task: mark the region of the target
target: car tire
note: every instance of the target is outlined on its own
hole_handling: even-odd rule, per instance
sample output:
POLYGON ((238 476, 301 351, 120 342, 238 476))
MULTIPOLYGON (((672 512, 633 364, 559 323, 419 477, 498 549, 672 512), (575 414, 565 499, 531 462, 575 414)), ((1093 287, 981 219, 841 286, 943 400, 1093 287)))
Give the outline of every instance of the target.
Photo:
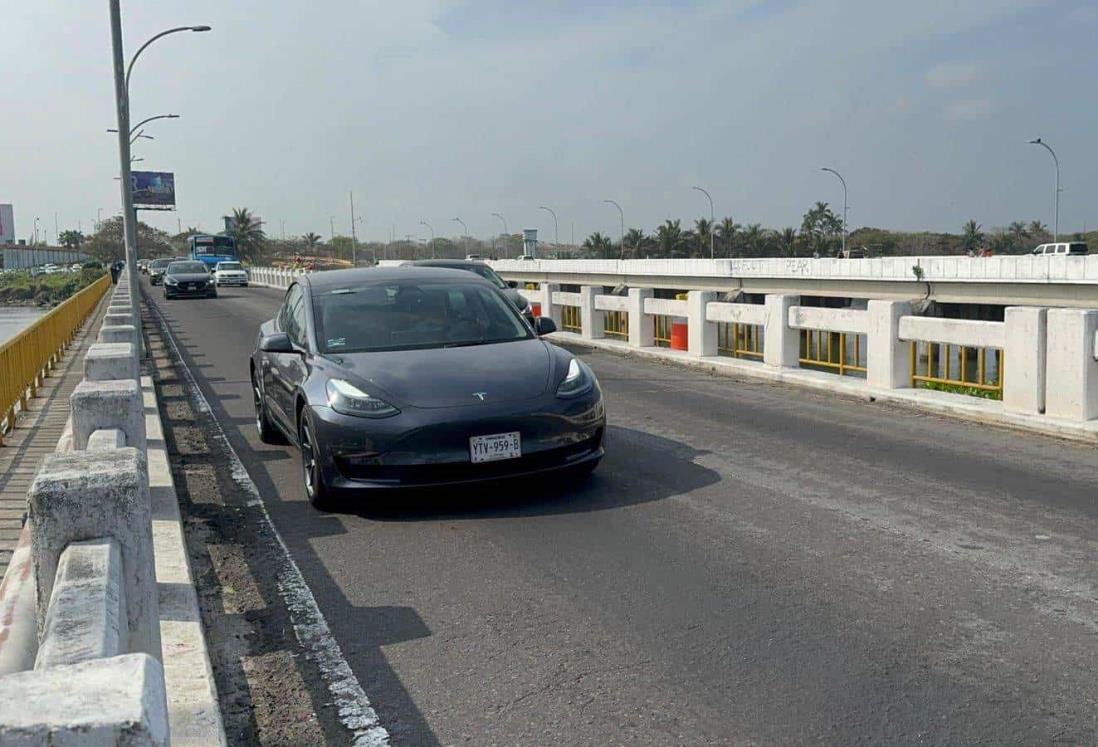
POLYGON ((253 395, 253 402, 255 410, 255 420, 259 438, 262 443, 269 444, 282 444, 286 442, 282 434, 270 419, 264 400, 257 381, 253 373, 251 380, 253 395))
POLYGON ((332 493, 325 483, 323 473, 316 455, 319 446, 316 440, 315 431, 312 426, 305 407, 299 417, 298 434, 298 440, 301 453, 301 459, 303 482, 307 499, 314 508, 320 510, 328 510, 332 503, 332 493))

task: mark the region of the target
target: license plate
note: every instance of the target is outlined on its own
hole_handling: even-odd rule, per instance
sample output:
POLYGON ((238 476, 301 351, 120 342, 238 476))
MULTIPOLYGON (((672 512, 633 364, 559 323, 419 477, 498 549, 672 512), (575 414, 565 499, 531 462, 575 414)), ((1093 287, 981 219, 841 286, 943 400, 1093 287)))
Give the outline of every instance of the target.
POLYGON ((510 432, 508 433, 471 437, 470 442, 471 461, 475 463, 496 461, 517 458, 521 456, 520 432, 510 432))

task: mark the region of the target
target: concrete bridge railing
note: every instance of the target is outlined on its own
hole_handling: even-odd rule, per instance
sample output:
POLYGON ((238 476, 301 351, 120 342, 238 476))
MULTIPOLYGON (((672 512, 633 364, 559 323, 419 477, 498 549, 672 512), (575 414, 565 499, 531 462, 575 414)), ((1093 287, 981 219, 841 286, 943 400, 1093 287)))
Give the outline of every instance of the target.
MULTIPOLYGON (((140 313, 130 305, 129 280, 124 274, 113 293, 96 343, 89 346, 83 361, 84 377, 71 396, 71 420, 57 451, 43 460, 29 490, 25 538, 4 580, 4 629, 0 635, 0 743, 167 745, 176 729, 169 724, 169 698, 159 608, 145 404, 138 363, 140 313)), ((200 741, 223 742, 215 698, 210 716, 217 727, 200 741)))
MULTIPOLYGON (((701 362, 734 366, 741 372, 795 379, 790 375, 805 368, 836 368, 835 361, 806 357, 805 333, 816 331, 834 336, 823 345, 847 347, 840 335, 856 337, 861 362, 848 367, 864 374, 864 381, 853 383, 846 377, 813 372, 812 383, 817 386, 860 386, 865 393, 914 393, 918 383, 949 384, 934 394, 935 402, 971 403, 971 398, 950 391, 970 390, 991 392, 1003 412, 1034 418, 1078 423, 1098 435, 1098 309, 1049 308, 1055 304, 1006 307, 1001 322, 921 316, 915 310, 923 299, 898 300, 853 296, 849 309, 802 305, 800 295, 781 293, 741 295, 732 287, 726 291, 692 290, 680 295, 686 300, 653 297, 657 289, 682 289, 665 275, 646 276, 648 285, 640 287, 606 284, 580 286, 578 292, 560 290, 578 274, 571 267, 558 275, 550 262, 540 263, 539 282, 530 282, 529 261, 493 264, 506 279, 527 281, 523 293, 542 315, 552 317, 560 329, 570 307, 569 320, 579 319, 579 331, 562 335, 701 362), (686 344, 680 351, 655 348, 654 319, 659 316, 687 326, 686 344), (950 351, 982 380, 968 379, 956 369, 944 379, 934 371, 943 361, 927 358, 927 345, 950 351), (730 350, 720 342, 731 326, 754 328, 755 347, 750 350, 730 350), (627 333, 608 332, 607 313, 627 319, 627 333), (745 298, 762 303, 731 302, 728 297, 745 298), (928 370, 920 375, 915 369, 920 361, 928 370), (993 369, 995 380, 990 380, 985 369, 993 369)), ((979 294, 972 303, 984 303, 979 294)))

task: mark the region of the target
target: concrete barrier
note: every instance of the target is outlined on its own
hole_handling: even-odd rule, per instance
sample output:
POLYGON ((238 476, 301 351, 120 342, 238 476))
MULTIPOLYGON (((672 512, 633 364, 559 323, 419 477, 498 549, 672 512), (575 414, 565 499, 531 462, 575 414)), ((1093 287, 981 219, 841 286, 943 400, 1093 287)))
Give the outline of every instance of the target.
POLYGON ((89 660, 116 656, 124 653, 128 640, 125 593, 121 554, 118 543, 108 538, 70 543, 61 554, 46 617, 44 632, 35 665, 39 669, 75 664, 89 660))
POLYGON ((21 672, 0 678, 0 745, 79 745, 89 747, 124 745, 128 747, 158 747, 169 744, 169 727, 166 692, 162 664, 146 654, 129 654, 115 657, 91 660, 41 671, 21 672))
POLYGON ((139 375, 138 362, 135 352, 135 347, 133 343, 110 343, 100 342, 89 346, 84 361, 84 380, 89 381, 103 381, 124 379, 137 380, 139 375))
POLYGON ((93 539, 109 538, 117 542, 121 550, 128 635, 128 648, 160 659, 161 653, 146 456, 143 451, 128 447, 107 451, 91 452, 81 451, 47 456, 28 494, 28 522, 34 554, 40 646, 46 623, 49 604, 61 554, 70 543, 93 539))
POLYGON ((72 412, 74 448, 82 450, 87 448, 88 440, 97 429, 121 429, 125 434, 127 443, 143 451, 147 448, 142 394, 136 380, 128 379, 92 382, 84 381, 77 385, 70 397, 72 412))
POLYGON ((97 338, 100 343, 124 343, 137 344, 138 336, 137 328, 133 325, 127 324, 125 325, 104 325, 100 330, 97 338))

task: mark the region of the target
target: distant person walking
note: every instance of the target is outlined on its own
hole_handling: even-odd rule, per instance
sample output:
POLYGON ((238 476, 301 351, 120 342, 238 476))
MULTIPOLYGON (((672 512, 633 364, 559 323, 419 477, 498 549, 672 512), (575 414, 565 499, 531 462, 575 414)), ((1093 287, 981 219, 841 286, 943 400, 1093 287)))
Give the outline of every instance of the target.
POLYGON ((112 284, 117 284, 120 275, 125 264, 120 260, 110 264, 110 269, 112 284))

